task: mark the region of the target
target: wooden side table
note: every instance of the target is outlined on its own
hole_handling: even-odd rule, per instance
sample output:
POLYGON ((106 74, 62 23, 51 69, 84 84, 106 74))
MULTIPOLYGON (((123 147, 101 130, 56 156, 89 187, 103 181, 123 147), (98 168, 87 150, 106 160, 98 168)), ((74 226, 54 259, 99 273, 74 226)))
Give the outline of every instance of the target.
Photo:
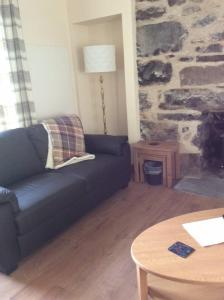
POLYGON ((163 165, 163 185, 168 187, 172 187, 176 180, 180 178, 179 152, 178 143, 170 142, 163 142, 155 144, 148 144, 144 142, 138 142, 133 145, 134 157, 135 182, 139 182, 144 183, 144 178, 143 165, 145 160, 160 161, 163 165))

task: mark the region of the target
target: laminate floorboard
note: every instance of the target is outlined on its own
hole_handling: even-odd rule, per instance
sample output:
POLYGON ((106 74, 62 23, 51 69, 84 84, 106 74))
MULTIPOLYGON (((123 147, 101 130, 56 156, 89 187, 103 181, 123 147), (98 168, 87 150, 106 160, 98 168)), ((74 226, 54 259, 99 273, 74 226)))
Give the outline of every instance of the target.
POLYGON ((208 198, 184 193, 161 187, 151 187, 135 183, 131 183, 127 189, 121 190, 94 210, 82 218, 67 230, 32 255, 21 262, 19 268, 10 276, 0 275, 0 300, 137 300, 137 288, 135 267, 130 255, 130 249, 133 239, 143 230, 165 219, 182 214, 199 210, 216 208, 224 206, 224 199, 208 198))

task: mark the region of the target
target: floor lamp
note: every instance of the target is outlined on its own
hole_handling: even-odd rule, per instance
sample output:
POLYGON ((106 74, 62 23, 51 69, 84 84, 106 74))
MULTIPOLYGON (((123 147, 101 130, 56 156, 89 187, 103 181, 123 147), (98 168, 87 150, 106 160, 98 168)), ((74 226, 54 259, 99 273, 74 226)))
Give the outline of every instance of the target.
POLYGON ((116 70, 116 63, 115 46, 113 45, 93 45, 95 46, 90 46, 84 47, 84 56, 85 72, 88 73, 100 73, 99 80, 100 86, 100 90, 102 106, 103 120, 104 132, 105 136, 108 132, 106 114, 105 96, 104 87, 104 78, 102 73, 111 72, 117 71, 116 70))

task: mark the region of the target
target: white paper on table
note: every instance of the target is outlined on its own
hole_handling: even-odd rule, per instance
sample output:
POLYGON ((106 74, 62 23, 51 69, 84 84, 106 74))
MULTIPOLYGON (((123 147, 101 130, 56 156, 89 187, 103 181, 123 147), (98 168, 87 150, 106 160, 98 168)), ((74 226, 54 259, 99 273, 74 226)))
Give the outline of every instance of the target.
POLYGON ((187 232, 202 246, 204 247, 222 243, 224 242, 224 218, 222 217, 217 217, 219 218, 214 218, 205 220, 188 223, 182 225, 187 232))

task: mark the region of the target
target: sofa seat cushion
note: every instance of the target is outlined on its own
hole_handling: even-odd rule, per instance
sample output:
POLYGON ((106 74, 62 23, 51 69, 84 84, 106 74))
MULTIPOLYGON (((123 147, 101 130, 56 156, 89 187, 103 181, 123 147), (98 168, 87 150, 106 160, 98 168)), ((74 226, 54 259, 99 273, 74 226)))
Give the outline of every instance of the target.
POLYGON ((19 233, 22 234, 29 232, 44 222, 75 202, 81 201, 82 197, 85 193, 86 188, 86 184, 84 180, 78 177, 66 175, 66 174, 53 173, 49 172, 38 176, 32 177, 17 184, 10 187, 10 188, 17 196, 20 212, 16 217, 16 221, 19 233))
POLYGON ((25 129, 20 128, 16 129, 7 131, 0 133, 0 186, 8 187, 8 186, 31 176, 44 172, 44 166, 38 157, 35 150, 26 133, 25 129))
POLYGON ((124 168, 126 168, 125 159, 121 156, 117 156, 105 154, 97 154, 94 160, 84 161, 73 165, 67 166, 59 170, 53 171, 58 173, 70 176, 77 176, 86 181, 87 188, 87 192, 98 190, 100 191, 103 187, 107 187, 108 185, 112 185, 116 180, 120 181, 120 177, 124 172, 124 168))

